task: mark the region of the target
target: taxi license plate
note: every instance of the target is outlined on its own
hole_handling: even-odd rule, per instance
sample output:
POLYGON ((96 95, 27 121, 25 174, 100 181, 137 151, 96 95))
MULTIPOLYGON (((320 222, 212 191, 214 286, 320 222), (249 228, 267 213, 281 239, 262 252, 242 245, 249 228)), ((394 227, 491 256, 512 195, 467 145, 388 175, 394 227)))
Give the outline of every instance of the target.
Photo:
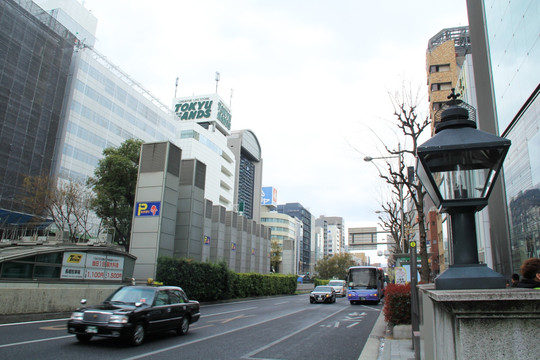
POLYGON ((86 333, 97 334, 98 332, 98 330, 96 326, 87 326, 86 329, 86 333))
POLYGON ((365 297, 361 297, 360 300, 365 300, 365 297))

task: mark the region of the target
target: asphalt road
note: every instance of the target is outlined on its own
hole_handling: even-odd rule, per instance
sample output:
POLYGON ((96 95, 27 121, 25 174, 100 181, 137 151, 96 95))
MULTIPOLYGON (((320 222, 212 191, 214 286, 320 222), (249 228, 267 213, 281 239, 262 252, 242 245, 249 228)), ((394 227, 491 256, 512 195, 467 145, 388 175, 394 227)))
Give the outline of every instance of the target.
POLYGON ((350 305, 346 298, 338 298, 334 304, 310 304, 308 294, 232 302, 201 306, 201 319, 191 326, 189 334, 178 337, 173 331, 148 337, 143 345, 135 348, 117 339, 95 338, 87 344, 79 343, 74 336, 66 333, 66 319, 49 320, 8 324, 0 324, 0 359, 140 359, 292 359, 324 359, 357 360, 383 305, 350 305))

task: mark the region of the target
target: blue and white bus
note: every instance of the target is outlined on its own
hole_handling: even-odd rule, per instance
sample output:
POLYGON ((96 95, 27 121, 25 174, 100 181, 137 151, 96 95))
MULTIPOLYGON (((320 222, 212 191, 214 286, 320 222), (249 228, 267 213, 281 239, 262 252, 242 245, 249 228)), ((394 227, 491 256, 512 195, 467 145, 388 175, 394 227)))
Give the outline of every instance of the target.
POLYGON ((353 266, 348 269, 347 276, 347 297, 351 304, 355 304, 362 301, 370 301, 378 303, 384 295, 385 285, 385 280, 384 271, 380 268, 372 266, 353 266))

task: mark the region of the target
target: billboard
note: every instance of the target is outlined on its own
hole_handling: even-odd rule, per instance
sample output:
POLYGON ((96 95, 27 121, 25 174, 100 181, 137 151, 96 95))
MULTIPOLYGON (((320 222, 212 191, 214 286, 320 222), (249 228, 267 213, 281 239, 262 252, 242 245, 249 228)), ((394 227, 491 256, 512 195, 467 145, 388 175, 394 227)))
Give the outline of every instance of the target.
POLYGON ((124 258, 120 256, 80 252, 65 252, 63 258, 61 273, 61 279, 77 279, 100 280, 122 280, 124 262, 124 258))
POLYGON ((272 187, 264 187, 262 188, 261 199, 261 205, 266 206, 277 206, 277 189, 272 187))
POLYGON ((227 130, 231 130, 231 112, 227 105, 221 100, 217 94, 194 96, 186 98, 176 98, 173 105, 176 115, 182 120, 211 121, 217 121, 225 126, 227 130))

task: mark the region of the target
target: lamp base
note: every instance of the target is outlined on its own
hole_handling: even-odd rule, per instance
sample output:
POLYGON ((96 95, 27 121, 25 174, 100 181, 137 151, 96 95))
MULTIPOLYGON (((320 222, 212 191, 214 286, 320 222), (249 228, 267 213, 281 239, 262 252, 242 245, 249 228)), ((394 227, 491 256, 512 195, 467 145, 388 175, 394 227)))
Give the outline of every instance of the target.
POLYGON ((436 290, 452 290, 475 289, 497 289, 506 287, 506 280, 502 275, 489 268, 484 264, 470 264, 465 265, 450 265, 450 267, 435 279, 435 286, 436 290))

